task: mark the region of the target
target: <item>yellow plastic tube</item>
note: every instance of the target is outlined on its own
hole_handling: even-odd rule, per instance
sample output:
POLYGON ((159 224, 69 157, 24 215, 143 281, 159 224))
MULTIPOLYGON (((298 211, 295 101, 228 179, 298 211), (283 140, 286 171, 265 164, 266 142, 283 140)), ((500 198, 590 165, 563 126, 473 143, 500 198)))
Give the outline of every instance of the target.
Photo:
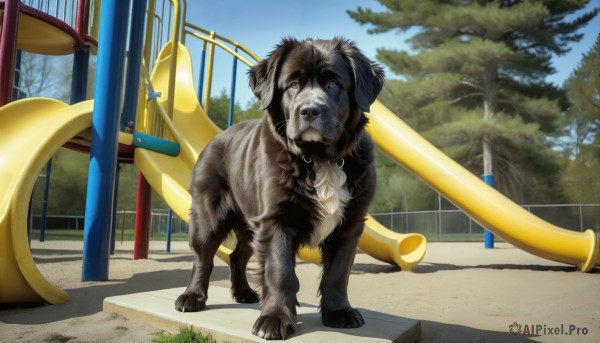
POLYGON ((27 215, 31 193, 40 171, 55 152, 72 137, 91 126, 92 102, 85 102, 72 106, 51 99, 33 98, 14 102, 0 108, 0 122, 2 126, 2 133, 0 137, 0 303, 43 302, 58 304, 70 299, 64 291, 54 286, 44 278, 37 268, 31 255, 27 233, 27 215))
POLYGON ((380 102, 376 101, 371 107, 370 120, 368 128, 378 147, 389 156, 439 192, 481 225, 511 244, 528 252, 543 258, 576 266, 583 273, 600 264, 598 238, 594 231, 577 232, 560 228, 542 220, 524 209, 488 185, 436 148, 403 122, 380 102))

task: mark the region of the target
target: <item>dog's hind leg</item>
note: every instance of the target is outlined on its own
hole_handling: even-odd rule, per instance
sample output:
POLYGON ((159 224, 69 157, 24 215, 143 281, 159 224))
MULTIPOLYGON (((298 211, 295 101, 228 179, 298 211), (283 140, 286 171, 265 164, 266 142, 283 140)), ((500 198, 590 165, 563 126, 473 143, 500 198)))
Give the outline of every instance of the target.
POLYGON ((251 235, 245 224, 239 224, 234 229, 238 240, 236 247, 230 256, 231 288, 232 295, 237 303, 257 303, 259 300, 257 293, 253 290, 251 288, 248 283, 246 270, 248 262, 253 253, 250 243, 251 239, 251 235), (238 227, 242 227, 244 229, 238 229, 238 227))

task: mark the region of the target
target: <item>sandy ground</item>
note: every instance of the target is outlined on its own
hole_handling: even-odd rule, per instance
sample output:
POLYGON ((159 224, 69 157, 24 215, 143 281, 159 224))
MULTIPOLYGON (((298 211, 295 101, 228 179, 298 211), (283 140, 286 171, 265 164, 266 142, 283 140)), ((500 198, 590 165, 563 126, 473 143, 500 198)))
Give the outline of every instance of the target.
MULTIPOLYGON (((362 253, 358 255, 352 272, 349 289, 350 299, 354 306, 421 320, 423 333, 422 342, 600 342, 600 269, 585 274, 576 272, 574 268, 540 259, 506 244, 498 244, 495 250, 484 250, 481 243, 430 243, 425 260, 411 272, 400 272, 397 268, 377 261, 362 253), (538 335, 510 335, 509 326, 514 323, 521 325, 521 329, 539 327, 538 335), (572 326, 581 330, 579 335, 554 335, 548 331, 561 326, 567 333, 572 326)), ((170 253, 165 253, 165 242, 152 242, 149 259, 133 261, 132 256, 132 242, 117 243, 117 251, 110 261, 110 282, 80 282, 82 242, 48 242, 43 243, 32 242, 32 251, 38 267, 46 278, 69 293, 71 299, 67 304, 40 307, 0 310, 0 342, 149 342, 157 329, 116 315, 101 312, 104 297, 161 289, 185 286, 189 278, 193 257, 185 242, 175 242, 170 253)), ((303 302, 318 303, 317 290, 320 268, 314 265, 299 262, 296 270, 301 283, 299 300, 303 302)), ((229 287, 229 267, 217 259, 212 279, 212 285, 229 287)))

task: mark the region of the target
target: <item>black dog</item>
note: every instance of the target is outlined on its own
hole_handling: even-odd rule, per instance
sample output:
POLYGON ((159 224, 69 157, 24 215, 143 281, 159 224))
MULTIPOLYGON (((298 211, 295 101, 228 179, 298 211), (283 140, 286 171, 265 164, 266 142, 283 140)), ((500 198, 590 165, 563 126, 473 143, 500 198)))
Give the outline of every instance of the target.
POLYGON ((364 131, 368 119, 364 115, 383 87, 384 75, 382 69, 364 56, 352 42, 338 38, 331 40, 306 40, 284 39, 268 57, 249 71, 249 83, 266 113, 264 118, 235 125, 216 137, 202 153, 194 169, 191 182, 192 205, 190 227, 190 244, 196 253, 191 280, 185 292, 176 299, 175 308, 180 311, 199 311, 205 307, 210 276, 217 248, 233 229, 237 237, 237 245, 230 258, 232 296, 240 303, 259 302, 259 297, 246 280, 246 265, 254 250, 261 268, 258 273, 262 293, 260 299, 261 315, 254 324, 253 333, 267 339, 284 339, 295 330, 298 282, 294 269, 296 252, 302 245, 318 247, 322 250, 323 273, 320 285, 322 323, 327 326, 339 328, 355 328, 365 324, 361 314, 351 307, 347 295, 347 285, 359 238, 363 231, 365 217, 375 189, 375 173, 372 141, 364 131))

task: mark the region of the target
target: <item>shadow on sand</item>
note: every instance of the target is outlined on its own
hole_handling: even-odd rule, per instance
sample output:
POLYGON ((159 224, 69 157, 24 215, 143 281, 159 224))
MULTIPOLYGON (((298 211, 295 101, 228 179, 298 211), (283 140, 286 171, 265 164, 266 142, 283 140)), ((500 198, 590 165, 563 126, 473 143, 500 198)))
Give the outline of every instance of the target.
MULTIPOLYGON (((0 310, 0 322, 11 324, 44 324, 93 314, 102 311, 103 300, 107 297, 178 287, 185 287, 190 280, 190 269, 173 270, 139 273, 128 279, 121 280, 113 279, 108 283, 93 282, 87 287, 68 289, 64 289, 70 295, 70 300, 64 304, 43 306, 27 308, 17 308, 0 310)), ((216 266, 211 276, 211 282, 229 279, 229 268, 225 266, 216 266)))
MULTIPOLYGON (((546 265, 524 264, 497 264, 475 265, 461 265, 438 263, 421 263, 411 271, 417 274, 421 274, 434 273, 442 271, 471 270, 469 269, 480 270, 519 270, 530 271, 553 272, 569 272, 567 273, 577 272, 577 268, 573 266, 554 266, 546 265)), ((395 273, 400 271, 400 267, 392 265, 373 264, 355 263, 352 269, 352 274, 364 274, 395 273)), ((600 274, 600 268, 597 267, 586 273, 595 274, 600 274)))

